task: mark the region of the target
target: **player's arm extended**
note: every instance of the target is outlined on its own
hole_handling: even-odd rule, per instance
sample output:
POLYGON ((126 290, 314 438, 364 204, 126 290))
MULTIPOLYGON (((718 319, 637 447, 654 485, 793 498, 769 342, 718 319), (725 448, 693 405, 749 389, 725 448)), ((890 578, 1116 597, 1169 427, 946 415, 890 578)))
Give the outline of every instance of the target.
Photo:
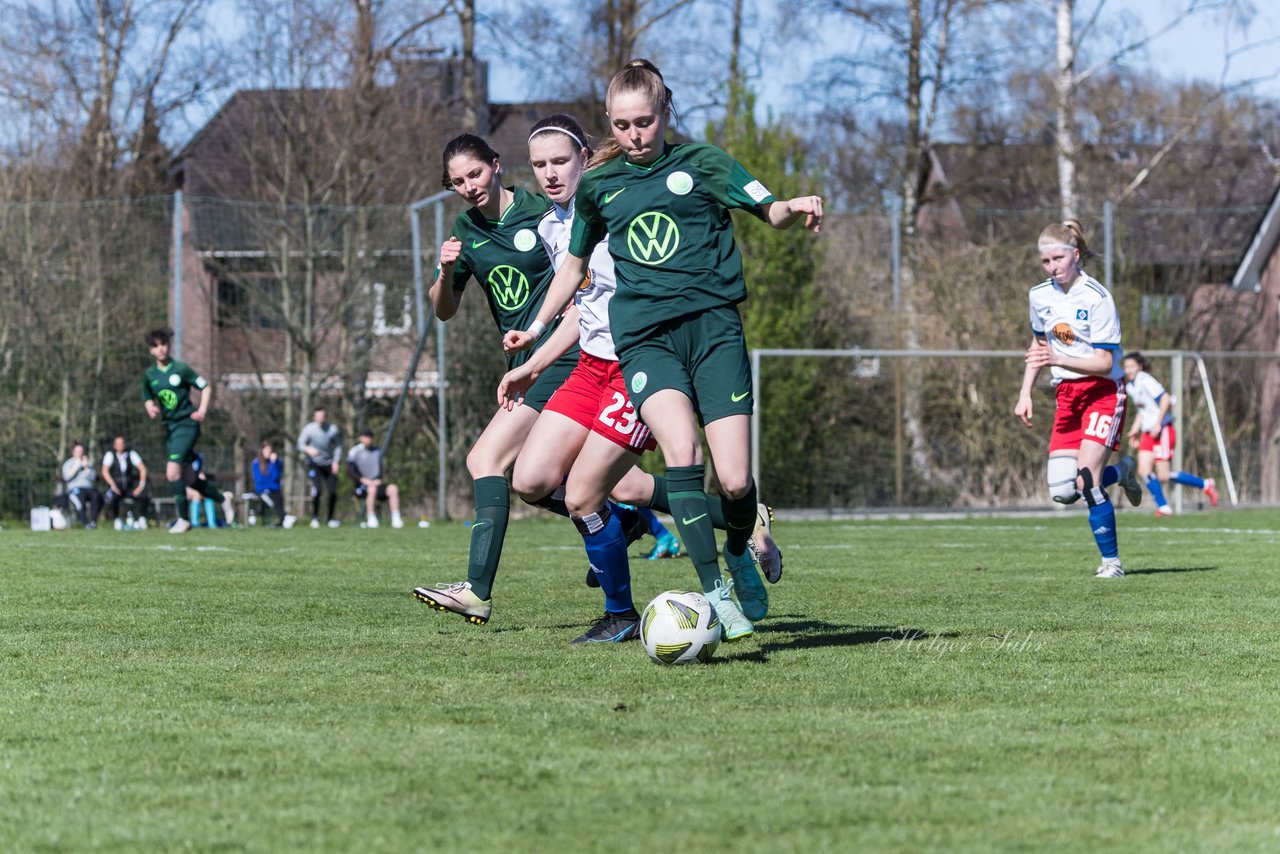
POLYGON ((769 202, 761 206, 765 214, 766 221, 775 229, 785 229, 791 227, 802 215, 804 219, 804 227, 814 233, 819 233, 823 214, 823 203, 820 196, 813 195, 793 198, 789 200, 769 202))
MULTIPOLYGON (((555 274, 536 318, 527 330, 511 330, 503 337, 504 352, 511 353, 526 349, 535 343, 557 315, 561 314, 572 300, 575 292, 588 274, 588 259, 568 253, 555 274)), ((576 337, 576 321, 572 326, 576 337)))
POLYGON ((497 389, 498 405, 508 410, 513 409, 545 369, 570 350, 579 339, 579 312, 576 305, 570 305, 552 337, 523 364, 504 375, 497 389))

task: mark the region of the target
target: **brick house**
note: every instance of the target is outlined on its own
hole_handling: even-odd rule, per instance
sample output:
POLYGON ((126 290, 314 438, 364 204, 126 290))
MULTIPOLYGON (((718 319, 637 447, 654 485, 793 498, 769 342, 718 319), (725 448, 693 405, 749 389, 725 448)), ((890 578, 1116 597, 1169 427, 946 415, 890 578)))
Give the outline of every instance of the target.
MULTIPOLYGON (((312 387, 355 395, 351 384, 361 385, 365 397, 397 396, 417 337, 408 204, 440 191, 440 151, 458 129, 450 120, 461 102, 460 62, 456 59, 415 59, 398 64, 395 82, 379 90, 381 102, 365 111, 366 126, 375 130, 364 149, 351 141, 352 100, 345 90, 243 90, 235 93, 177 154, 170 172, 176 189, 183 191, 180 319, 171 294, 171 316, 183 335, 183 358, 197 364, 232 392, 261 390, 280 394, 288 385, 285 364, 290 319, 282 313, 282 272, 293 276, 306 263, 315 267, 315 324, 312 387), (363 160, 345 181, 335 177, 335 164, 348 156, 363 160)), ((527 186, 526 139, 532 122, 554 111, 586 115, 582 104, 557 102, 490 104, 482 85, 482 134, 503 157, 504 171, 527 186)), ((427 351, 412 384, 416 394, 433 395, 435 383, 434 355, 427 351)), ((429 211, 423 221, 424 250, 431 251, 434 231, 429 211)), ((446 200, 446 229, 462 205, 446 200)))

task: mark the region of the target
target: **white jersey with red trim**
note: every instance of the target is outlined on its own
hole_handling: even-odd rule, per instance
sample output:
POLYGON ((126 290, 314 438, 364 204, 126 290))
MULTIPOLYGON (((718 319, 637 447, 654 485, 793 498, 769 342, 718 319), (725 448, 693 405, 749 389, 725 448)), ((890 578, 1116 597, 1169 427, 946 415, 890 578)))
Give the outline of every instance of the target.
POLYGON ((1128 397, 1138 408, 1138 414, 1141 421, 1141 431, 1152 434, 1160 425, 1173 423, 1172 407, 1162 420, 1160 414, 1160 402, 1167 392, 1161 383, 1146 371, 1140 371, 1133 380, 1126 383, 1126 390, 1128 397))
MULTIPOLYGON (((574 300, 580 314, 580 348, 592 355, 610 361, 618 361, 609 322, 609 303, 616 289, 613 259, 608 250, 608 236, 595 246, 589 259, 589 278, 575 293, 574 300)), ((555 203, 539 222, 538 231, 551 256, 555 268, 559 269, 567 256, 574 215, 574 206, 572 201, 567 209, 555 203)))
MULTIPOLYGON (((1063 356, 1079 358, 1092 356, 1094 348, 1113 351, 1113 363, 1109 378, 1117 381, 1123 376, 1120 339, 1121 332, 1118 314, 1111 294, 1096 280, 1082 272, 1068 291, 1064 291, 1052 278, 1033 287, 1029 294, 1031 328, 1036 337, 1045 338, 1053 351, 1063 356)), ((1092 376, 1053 365, 1051 369, 1055 384, 1066 379, 1077 379, 1092 376)))

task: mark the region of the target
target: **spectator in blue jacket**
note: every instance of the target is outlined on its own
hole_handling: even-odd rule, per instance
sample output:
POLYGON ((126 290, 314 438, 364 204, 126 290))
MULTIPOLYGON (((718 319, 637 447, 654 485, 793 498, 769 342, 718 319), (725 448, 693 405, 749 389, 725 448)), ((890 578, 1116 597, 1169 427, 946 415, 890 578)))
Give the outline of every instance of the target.
POLYGON ((254 491, 259 501, 263 506, 262 516, 265 525, 269 510, 275 513, 277 520, 276 525, 282 524, 286 527, 292 527, 293 518, 286 513, 281 483, 282 477, 282 464, 270 441, 263 441, 260 445, 260 451, 251 468, 254 482, 254 491))

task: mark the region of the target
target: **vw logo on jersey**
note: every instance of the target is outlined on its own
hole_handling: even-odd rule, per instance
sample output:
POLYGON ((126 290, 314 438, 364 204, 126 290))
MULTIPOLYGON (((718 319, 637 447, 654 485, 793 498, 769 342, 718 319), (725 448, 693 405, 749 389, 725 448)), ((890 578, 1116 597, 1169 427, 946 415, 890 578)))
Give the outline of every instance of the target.
POLYGON ((627 237, 628 249, 633 260, 646 265, 658 265, 668 260, 675 254, 680 242, 679 228, 671 217, 661 211, 648 211, 636 217, 628 226, 627 237))
POLYGON ((520 270, 510 265, 499 265, 492 270, 488 278, 488 285, 495 301, 500 308, 507 311, 517 310, 528 301, 530 294, 528 280, 520 270))
POLYGON ((642 371, 634 375, 631 382, 631 390, 633 394, 637 394, 641 393, 647 384, 647 374, 642 371))
POLYGON ((1058 323, 1053 328, 1052 333, 1056 339, 1065 345, 1073 345, 1076 341, 1076 336, 1074 330, 1066 323, 1058 323))
POLYGON ((668 176, 666 180, 666 185, 670 192, 676 195, 683 196, 688 194, 693 189, 693 179, 689 173, 682 171, 675 171, 668 176))
POLYGON ((168 382, 173 386, 177 386, 181 384, 181 377, 176 374, 171 374, 168 378, 168 382))
POLYGON ((1088 313, 1087 309, 1078 309, 1076 313, 1076 319, 1082 321, 1088 321, 1088 313))
POLYGON ((178 398, 176 393, 169 389, 161 389, 157 395, 163 408, 167 410, 172 410, 177 407, 178 398))
POLYGON ((532 250, 537 243, 537 237, 533 231, 527 228, 519 230, 515 235, 513 241, 516 249, 520 251, 525 252, 532 250))

